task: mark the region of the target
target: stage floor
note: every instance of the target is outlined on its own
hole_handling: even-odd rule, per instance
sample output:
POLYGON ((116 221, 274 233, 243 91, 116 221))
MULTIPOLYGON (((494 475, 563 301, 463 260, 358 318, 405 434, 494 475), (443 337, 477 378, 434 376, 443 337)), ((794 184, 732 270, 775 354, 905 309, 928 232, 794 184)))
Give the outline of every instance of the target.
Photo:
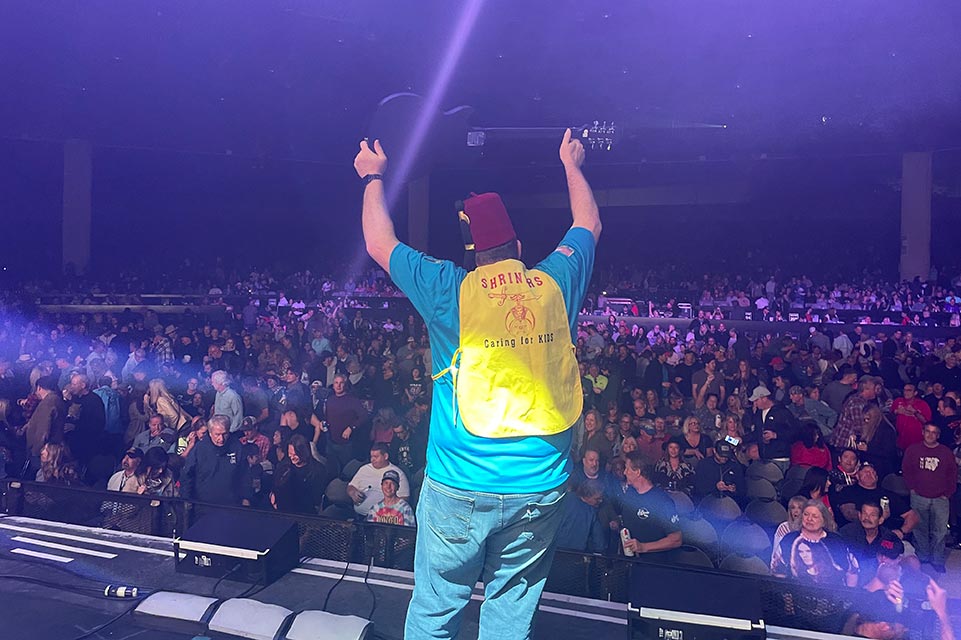
MULTIPOLYGON (((169 590, 211 596, 216 580, 175 573, 171 540, 9 516, 0 518, 0 575, 24 575, 61 584, 87 584, 49 567, 54 566, 97 580, 99 584, 123 584, 154 590, 169 590)), ((131 601, 110 601, 4 578, 0 583, 0 616, 3 640, 71 640, 118 615, 131 606, 131 601)), ((342 583, 330 597, 329 612, 368 617, 377 597, 373 616, 376 637, 397 640, 403 637, 403 625, 414 576, 408 572, 373 567, 364 585, 365 566, 351 564, 342 583)), ((536 624, 535 638, 585 640, 627 637, 626 609, 624 605, 547 593, 542 600, 536 624)), ((294 570, 253 597, 257 600, 297 610, 321 609, 328 592, 345 570, 343 563, 307 558, 294 570)), ((142 628, 128 615, 91 637, 95 639, 189 640, 192 636, 142 628)), ((467 611, 460 638, 475 638, 482 591, 477 588, 467 611)), ((241 594, 249 585, 225 579, 217 588, 216 597, 229 598, 241 594)))

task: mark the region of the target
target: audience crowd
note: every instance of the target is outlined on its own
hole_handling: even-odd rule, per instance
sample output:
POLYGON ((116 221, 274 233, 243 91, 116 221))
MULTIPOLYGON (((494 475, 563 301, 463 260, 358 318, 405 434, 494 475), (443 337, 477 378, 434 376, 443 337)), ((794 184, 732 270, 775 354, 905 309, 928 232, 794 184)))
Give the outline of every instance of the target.
MULTIPOLYGON (((891 327, 878 334, 862 325, 847 333, 827 324, 806 325, 802 336, 740 333, 704 316, 646 330, 618 319, 580 325, 575 349, 581 367, 584 414, 573 430, 573 467, 558 546, 575 550, 685 562, 699 561, 730 570, 768 574, 820 587, 858 589, 888 603, 938 601, 944 593, 928 576, 944 572, 946 555, 961 540, 957 489, 961 456, 961 340, 916 340, 907 328, 891 327)), ((192 314, 163 322, 154 312, 25 317, 7 310, 0 322, 0 476, 288 512, 415 526, 414 508, 423 478, 431 401, 431 352, 423 322, 415 316, 375 321, 361 310, 334 303, 313 308, 280 294, 286 305, 232 309, 223 323, 211 324, 192 314)), ((865 301, 864 289, 817 286, 805 279, 740 286, 709 280, 703 290, 717 303, 718 294, 768 298, 865 301)), ((890 305, 947 304, 946 290, 908 285, 882 294, 890 305)), ((867 635, 876 621, 866 612, 846 621, 867 635)), ((358 288, 391 292, 381 276, 358 288)))

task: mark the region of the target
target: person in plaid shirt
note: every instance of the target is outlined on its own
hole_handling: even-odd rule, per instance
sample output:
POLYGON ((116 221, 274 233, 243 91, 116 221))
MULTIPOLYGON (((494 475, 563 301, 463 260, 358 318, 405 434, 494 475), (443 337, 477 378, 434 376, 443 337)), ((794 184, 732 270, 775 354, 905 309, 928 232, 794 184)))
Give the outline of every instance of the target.
POLYGON ((863 375, 858 381, 858 392, 853 394, 844 402, 839 420, 831 436, 831 444, 837 448, 855 448, 860 437, 864 422, 864 413, 868 406, 876 403, 878 385, 882 384, 881 379, 870 375, 863 375))

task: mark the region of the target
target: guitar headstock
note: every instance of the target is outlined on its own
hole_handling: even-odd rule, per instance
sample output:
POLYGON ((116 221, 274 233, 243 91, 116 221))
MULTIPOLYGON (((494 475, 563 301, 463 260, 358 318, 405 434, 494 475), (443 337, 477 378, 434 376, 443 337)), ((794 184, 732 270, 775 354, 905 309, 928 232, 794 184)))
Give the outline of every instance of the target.
POLYGON ((618 131, 613 121, 610 122, 594 120, 592 124, 576 127, 572 127, 572 137, 581 141, 585 149, 600 151, 610 151, 613 147, 616 141, 618 131))

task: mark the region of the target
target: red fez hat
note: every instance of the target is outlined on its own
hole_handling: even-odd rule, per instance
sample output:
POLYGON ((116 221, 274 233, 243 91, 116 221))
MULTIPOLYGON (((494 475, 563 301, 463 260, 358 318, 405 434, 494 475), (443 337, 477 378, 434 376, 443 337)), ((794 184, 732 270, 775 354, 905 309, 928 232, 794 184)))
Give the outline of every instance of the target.
POLYGON ((507 243, 517 238, 507 211, 499 195, 495 193, 473 194, 464 201, 464 213, 467 219, 475 251, 484 251, 507 243))

